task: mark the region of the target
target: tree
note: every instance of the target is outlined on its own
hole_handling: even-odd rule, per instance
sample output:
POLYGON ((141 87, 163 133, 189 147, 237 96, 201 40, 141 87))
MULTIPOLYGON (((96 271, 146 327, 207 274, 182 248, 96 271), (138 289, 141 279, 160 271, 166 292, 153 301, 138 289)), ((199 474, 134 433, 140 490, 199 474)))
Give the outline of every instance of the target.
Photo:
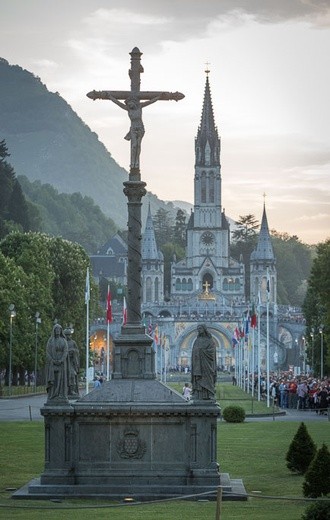
POLYGON ((257 243, 257 230, 259 227, 259 222, 252 213, 244 216, 239 216, 239 220, 235 222, 237 227, 232 234, 233 243, 230 250, 232 256, 238 261, 240 261, 242 257, 245 268, 245 286, 246 298, 249 299, 250 293, 250 257, 252 252, 255 248, 257 243))
POLYGON ((307 354, 310 362, 313 354, 314 362, 314 369, 320 374, 321 348, 321 340, 323 343, 324 374, 328 373, 330 369, 330 351, 327 347, 330 337, 330 238, 324 242, 317 245, 316 252, 316 256, 313 262, 310 276, 308 280, 308 287, 303 306, 303 310, 306 320, 306 329, 307 337, 313 336, 313 341, 308 344, 307 354), (319 331, 322 330, 322 337, 319 331))
MULTIPOLYGON (((10 303, 14 303, 17 314, 15 321, 15 349, 13 349, 13 373, 21 373, 20 381, 24 381, 24 372, 33 370, 35 355, 35 312, 40 312, 42 323, 40 330, 40 344, 45 345, 46 341, 49 336, 55 319, 59 320, 62 326, 72 325, 75 330, 75 339, 78 345, 83 345, 85 341, 85 306, 84 297, 86 274, 86 268, 90 265, 88 256, 81 246, 69 242, 60 238, 55 238, 39 233, 12 233, 0 242, 0 253, 5 260, 2 260, 3 267, 0 271, 5 273, 4 280, 0 280, 2 289, 0 293, 0 310, 3 309, 3 315, 8 314, 8 307, 10 303), (10 270, 12 266, 12 275, 10 270)), ((94 284, 91 280, 91 298, 90 307, 92 315, 96 308, 98 297, 94 284)), ((43 365, 45 350, 40 348, 39 366, 43 365)), ((8 331, 5 326, 3 332, 4 338, 8 337, 8 331)))
POLYGON ((174 242, 183 248, 185 247, 186 241, 186 215, 184 211, 180 209, 177 211, 173 233, 173 238, 174 242))
POLYGON ((316 446, 314 442, 310 436, 304 423, 302 422, 299 427, 289 447, 288 451, 286 455, 287 466, 291 471, 296 472, 303 474, 306 472, 316 452, 316 446))
POLYGON ((321 448, 318 450, 305 475, 305 480, 303 484, 303 493, 305 497, 318 498, 316 497, 327 496, 330 492, 330 473, 329 469, 330 465, 330 454, 327 447, 324 443, 321 448))
POLYGON ((0 143, 0 238, 4 237, 7 234, 13 229, 20 230, 29 230, 29 213, 27 203, 13 169, 6 159, 9 155, 5 141, 3 139, 0 143))
POLYGON ((172 241, 173 229, 173 225, 171 216, 169 211, 161 208, 157 211, 153 220, 155 235, 157 246, 161 249, 164 244, 172 241))
POLYGON ((278 277, 278 299, 279 303, 300 306, 303 304, 307 286, 307 280, 310 274, 312 263, 312 255, 313 249, 299 240, 297 236, 286 233, 282 233, 272 230, 271 233, 273 247, 276 260, 276 266, 278 277))
POLYGON ((330 501, 318 501, 314 503, 313 503, 306 508, 305 512, 302 517, 302 520, 329 520, 330 518, 330 501))

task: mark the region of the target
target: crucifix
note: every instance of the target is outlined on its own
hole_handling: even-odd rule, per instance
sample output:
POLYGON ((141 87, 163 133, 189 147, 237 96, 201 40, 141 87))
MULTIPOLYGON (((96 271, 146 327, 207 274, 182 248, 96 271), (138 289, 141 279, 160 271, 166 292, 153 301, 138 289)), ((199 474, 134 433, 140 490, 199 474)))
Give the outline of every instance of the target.
MULTIPOLYGON (((130 129, 124 139, 131 141, 130 165, 129 180, 124 183, 124 192, 128 199, 128 252, 127 275, 127 322, 122 327, 122 334, 138 334, 142 333, 141 320, 141 299, 142 294, 141 273, 142 268, 141 247, 141 230, 142 226, 141 215, 142 198, 146 193, 146 183, 141 181, 140 168, 140 162, 141 142, 145 132, 142 120, 142 112, 143 108, 160 100, 173 100, 177 101, 183 99, 184 95, 178 92, 173 93, 162 91, 140 91, 140 85, 141 81, 140 76, 144 71, 141 62, 141 52, 136 46, 130 54, 131 58, 131 67, 129 71, 129 75, 131 82, 131 91, 91 91, 86 95, 93 100, 100 99, 110 100, 128 113, 130 121, 130 129)), ((121 363, 117 362, 117 367, 121 363)))
POLYGON ((136 180, 140 179, 140 162, 141 144, 145 131, 142 119, 142 109, 147 106, 161 100, 173 100, 178 101, 184 98, 184 95, 178 92, 150 91, 141 91, 140 86, 141 82, 140 75, 144 70, 141 64, 141 52, 136 46, 130 54, 131 56, 131 67, 129 71, 129 76, 131 80, 131 91, 91 91, 86 95, 93 100, 100 99, 110 100, 121 108, 127 111, 130 121, 130 129, 124 138, 131 142, 130 166, 130 180, 136 180))

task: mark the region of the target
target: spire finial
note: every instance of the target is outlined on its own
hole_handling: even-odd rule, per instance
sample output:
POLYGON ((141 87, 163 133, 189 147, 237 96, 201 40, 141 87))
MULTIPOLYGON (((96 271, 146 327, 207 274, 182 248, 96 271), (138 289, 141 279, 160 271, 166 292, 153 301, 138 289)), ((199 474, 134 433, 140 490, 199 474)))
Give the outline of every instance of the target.
POLYGON ((265 207, 266 198, 266 194, 264 191, 263 196, 264 201, 264 205, 265 207))
POLYGON ((206 62, 205 65, 206 67, 205 72, 207 76, 207 78, 210 72, 210 67, 209 69, 210 63, 211 62, 206 62))

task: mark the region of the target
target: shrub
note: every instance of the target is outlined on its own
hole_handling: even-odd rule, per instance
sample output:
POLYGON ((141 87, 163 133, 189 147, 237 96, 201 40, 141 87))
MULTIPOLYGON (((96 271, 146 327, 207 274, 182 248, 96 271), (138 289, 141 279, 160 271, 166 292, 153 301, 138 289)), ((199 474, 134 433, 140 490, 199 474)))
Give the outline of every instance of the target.
POLYGON ((286 455, 287 466, 291 471, 300 473, 301 474, 305 474, 308 468, 316 453, 316 446, 314 442, 308 432, 306 426, 302 421, 289 447, 288 451, 286 455))
POLYGON ((233 405, 229 406, 224 409, 222 415, 226 422, 235 423, 237 423, 244 422, 245 418, 245 411, 242 407, 233 405))
POLYGON ((329 520, 330 518, 330 502, 323 502, 319 501, 314 503, 307 507, 306 511, 305 512, 302 517, 302 520, 329 520))
POLYGON ((324 443, 321 448, 317 452, 305 475, 305 480, 303 484, 303 493, 305 497, 315 498, 328 495, 330 492, 330 454, 326 445, 324 443))

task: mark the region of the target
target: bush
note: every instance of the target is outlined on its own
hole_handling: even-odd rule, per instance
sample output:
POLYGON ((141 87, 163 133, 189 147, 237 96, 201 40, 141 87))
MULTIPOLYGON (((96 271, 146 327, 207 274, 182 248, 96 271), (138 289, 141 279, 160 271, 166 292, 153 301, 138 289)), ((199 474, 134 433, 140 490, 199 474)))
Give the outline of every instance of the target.
POLYGON ((330 454, 325 444, 320 448, 317 452, 305 475, 305 480, 303 484, 303 493, 305 497, 318 498, 316 497, 327 496, 330 492, 330 454))
POLYGON ((323 502, 319 501, 321 502, 316 502, 310 505, 306 510, 302 517, 302 520, 329 520, 330 518, 330 502, 323 502))
POLYGON ((316 453, 316 446, 314 442, 308 432, 306 426, 302 421, 289 447, 288 451, 286 455, 287 466, 291 471, 300 473, 301 474, 305 474, 308 468, 316 453))
POLYGON ((239 423, 244 422, 245 418, 245 411, 242 407, 233 405, 229 406, 224 409, 222 415, 226 422, 235 423, 239 423))

